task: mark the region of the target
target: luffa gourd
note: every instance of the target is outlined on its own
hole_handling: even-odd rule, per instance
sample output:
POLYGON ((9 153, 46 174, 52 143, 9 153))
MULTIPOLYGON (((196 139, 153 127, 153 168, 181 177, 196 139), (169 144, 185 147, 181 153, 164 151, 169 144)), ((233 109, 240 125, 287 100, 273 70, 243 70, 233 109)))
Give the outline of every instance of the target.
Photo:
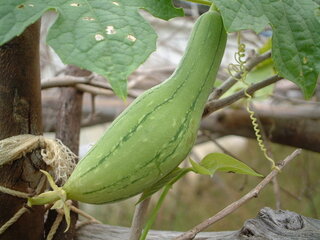
MULTIPOLYGON (((97 204, 111 202, 125 199, 142 192, 150 187, 177 167, 188 155, 194 143, 205 104, 211 91, 224 53, 227 37, 220 14, 216 11, 211 10, 198 18, 194 26, 184 55, 178 67, 171 77, 162 83, 150 89, 137 98, 122 114, 117 117, 102 137, 92 148, 89 152, 78 164, 70 177, 60 190, 65 192, 66 198, 83 202, 97 204)), ((29 202, 37 205, 37 196, 29 202)), ((51 196, 49 201, 58 200, 58 196, 51 196)))

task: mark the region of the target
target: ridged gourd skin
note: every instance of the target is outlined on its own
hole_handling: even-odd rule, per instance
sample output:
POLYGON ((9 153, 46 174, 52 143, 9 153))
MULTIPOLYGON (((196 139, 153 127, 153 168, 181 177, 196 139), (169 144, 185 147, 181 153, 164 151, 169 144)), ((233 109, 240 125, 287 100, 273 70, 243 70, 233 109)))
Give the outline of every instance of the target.
POLYGON ((162 83, 150 89, 137 98, 110 126, 102 137, 78 164, 70 177, 63 187, 69 199, 77 200, 83 202, 97 204, 112 202, 128 198, 142 192, 150 187, 178 166, 187 156, 191 150, 195 140, 206 101, 213 88, 214 81, 224 53, 227 37, 220 14, 215 11, 209 11, 198 18, 194 26, 184 55, 178 67, 171 77, 162 83))

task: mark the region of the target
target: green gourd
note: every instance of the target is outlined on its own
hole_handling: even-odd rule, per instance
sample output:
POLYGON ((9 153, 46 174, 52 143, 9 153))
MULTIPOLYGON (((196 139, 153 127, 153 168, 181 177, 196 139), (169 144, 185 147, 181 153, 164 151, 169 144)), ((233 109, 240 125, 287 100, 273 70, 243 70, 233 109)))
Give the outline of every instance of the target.
POLYGON ((77 200, 83 202, 97 204, 112 202, 128 198, 144 191, 175 169, 188 155, 194 143, 205 104, 211 91, 224 53, 227 37, 220 14, 215 11, 209 11, 198 18, 194 26, 184 55, 178 67, 171 77, 162 83, 150 89, 137 98, 122 114, 117 117, 102 137, 92 148, 89 152, 78 164, 70 177, 62 188, 67 195, 67 199, 77 200))

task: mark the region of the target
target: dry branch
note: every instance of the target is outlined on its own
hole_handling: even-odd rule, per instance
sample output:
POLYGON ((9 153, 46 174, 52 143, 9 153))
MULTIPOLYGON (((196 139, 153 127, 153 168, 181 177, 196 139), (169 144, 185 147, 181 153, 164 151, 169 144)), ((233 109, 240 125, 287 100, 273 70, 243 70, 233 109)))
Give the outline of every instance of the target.
MULTIPOLYGON (((175 239, 176 240, 185 240, 194 239, 195 236, 200 232, 204 230, 211 225, 216 222, 233 212, 245 203, 255 197, 257 197, 261 190, 270 183, 271 180, 280 172, 276 169, 274 169, 271 173, 264 178, 257 186, 244 196, 238 200, 234 202, 219 212, 215 215, 209 218, 196 226, 192 229, 184 233, 175 239)), ((284 166, 285 166, 298 155, 301 153, 301 149, 297 149, 291 154, 281 162, 278 165, 279 169, 282 170, 284 166)))
MULTIPOLYGON (((41 83, 41 89, 44 90, 52 88, 67 87, 73 87, 78 90, 80 91, 89 93, 95 95, 110 96, 114 96, 113 91, 111 87, 108 83, 100 81, 102 77, 96 77, 92 75, 85 77, 81 77, 66 75, 65 76, 55 77, 46 80, 41 83)), ((128 91, 128 96, 134 98, 135 98, 139 95, 134 91, 128 91)))
MULTIPOLYGON (((320 108, 312 104, 295 105, 289 104, 271 104, 268 102, 262 102, 260 103, 255 103, 254 108, 256 115, 259 119, 264 130, 266 138, 274 143, 278 143, 310 150, 316 152, 320 152, 320 141, 319 137, 320 131, 320 108)), ((208 131, 212 134, 220 136, 235 135, 252 138, 256 139, 248 112, 242 108, 227 108, 214 113, 201 121, 201 129, 208 131)))
MULTIPOLYGON (((217 100, 212 100, 208 101, 206 105, 204 110, 203 117, 205 117, 214 112, 222 108, 230 105, 234 103, 242 98, 246 97, 245 92, 245 90, 242 90, 235 93, 228 97, 217 100)), ((246 92, 251 95, 255 92, 265 87, 275 83, 280 80, 283 79, 277 75, 268 78, 262 81, 252 85, 246 89, 246 92)))
POLYGON ((131 227, 130 237, 129 240, 139 240, 140 236, 142 232, 145 221, 145 219, 147 211, 150 201, 151 198, 148 198, 144 200, 136 206, 134 215, 131 227))

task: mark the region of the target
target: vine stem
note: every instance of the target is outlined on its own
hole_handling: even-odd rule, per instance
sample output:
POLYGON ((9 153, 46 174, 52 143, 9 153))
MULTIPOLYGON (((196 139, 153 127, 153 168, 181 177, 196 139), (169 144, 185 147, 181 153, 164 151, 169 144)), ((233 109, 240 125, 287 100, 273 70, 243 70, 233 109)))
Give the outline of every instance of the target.
POLYGON ((204 5, 211 6, 212 4, 212 2, 204 0, 184 0, 184 1, 196 3, 204 5))
POLYGON ((145 240, 149 231, 151 228, 156 218, 161 207, 163 202, 164 202, 165 198, 167 195, 172 185, 173 184, 166 185, 156 205, 152 211, 151 215, 147 223, 146 224, 142 234, 140 238, 140 240, 145 240))
POLYGON ((147 235, 152 226, 155 221, 159 211, 169 191, 174 183, 176 182, 189 172, 194 170, 191 169, 193 168, 185 168, 182 172, 172 179, 169 183, 165 185, 163 190, 158 200, 156 205, 153 209, 149 218, 145 226, 142 234, 139 240, 146 240, 147 235))
POLYGON ((209 11, 218 11, 218 9, 216 5, 212 2, 210 7, 209 11))

